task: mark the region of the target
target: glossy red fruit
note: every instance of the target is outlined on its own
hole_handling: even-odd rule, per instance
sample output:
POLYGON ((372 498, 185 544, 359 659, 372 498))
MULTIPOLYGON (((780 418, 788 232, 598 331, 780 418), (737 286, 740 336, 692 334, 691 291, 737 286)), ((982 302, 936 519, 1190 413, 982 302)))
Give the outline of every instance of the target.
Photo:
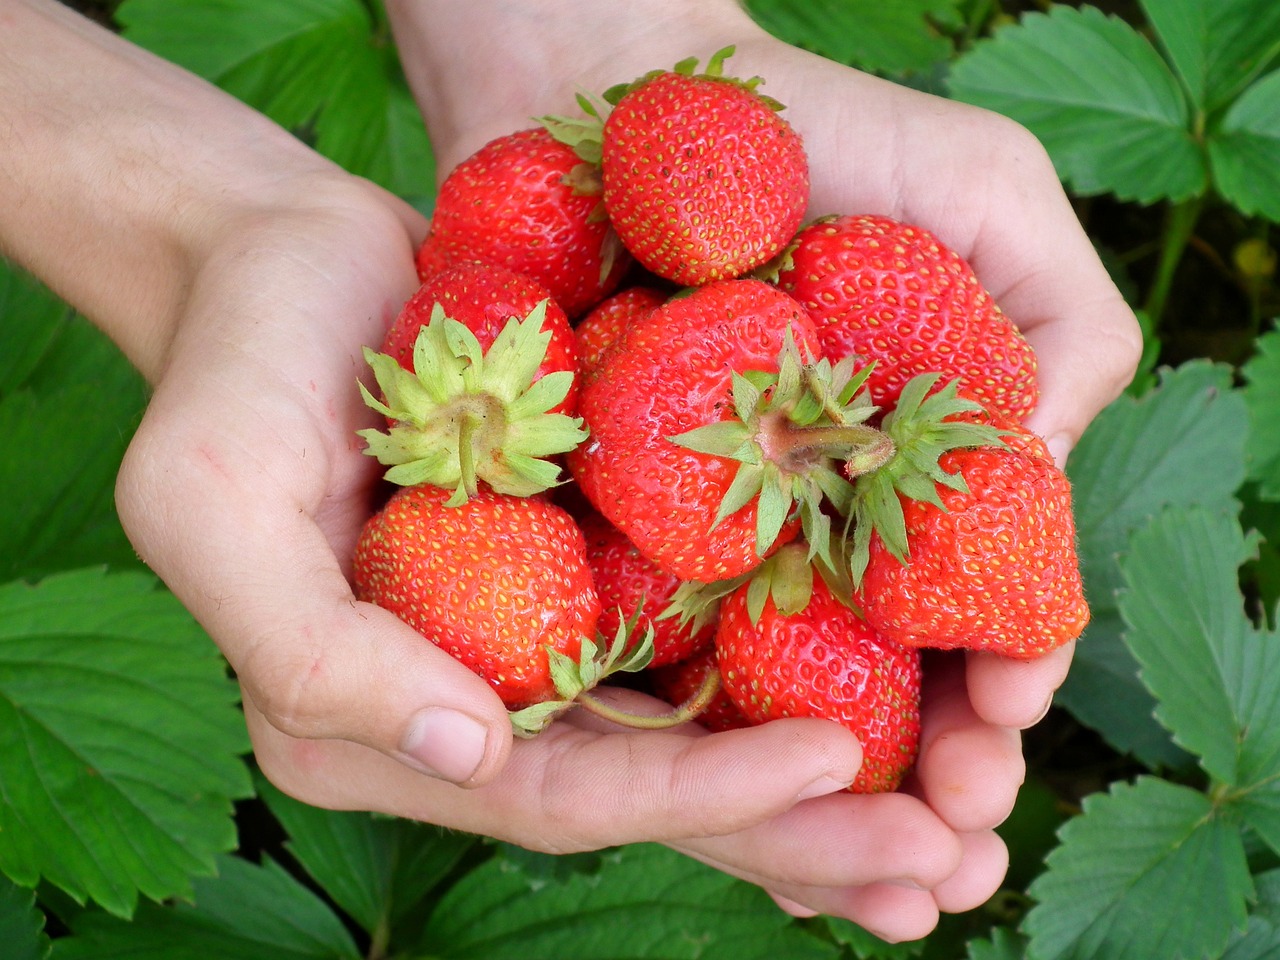
POLYGON ((677 617, 657 618, 667 607, 682 581, 660 569, 640 554, 633 544, 616 527, 594 512, 578 519, 586 544, 586 554, 602 609, 599 624, 599 631, 606 636, 614 635, 622 623, 636 616, 635 631, 637 635, 651 628, 654 651, 650 666, 675 663, 710 645, 714 634, 714 622, 682 624, 677 617))
POLYGON ((716 647, 724 687, 744 715, 754 723, 790 717, 820 717, 838 722, 856 734, 863 749, 863 764, 850 790, 861 794, 895 790, 915 759, 919 743, 921 666, 919 651, 901 646, 879 634, 847 606, 835 599, 822 579, 814 577, 812 596, 802 611, 786 615, 779 613, 772 598, 766 599, 761 616, 754 623, 748 612, 746 585, 721 601, 716 647))
POLYGON ((569 515, 543 498, 508 497, 485 490, 458 506, 446 506, 449 492, 428 486, 402 487, 364 526, 354 557, 356 596, 390 611, 487 681, 511 710, 553 699, 558 695, 549 672, 547 646, 577 661, 584 638, 594 638, 600 611, 581 532, 569 515))
POLYGON ((574 327, 579 369, 584 378, 590 378, 609 349, 622 338, 630 324, 660 306, 668 299, 668 295, 653 287, 637 286, 627 288, 608 297, 586 314, 574 327))
POLYGON ((602 212, 599 173, 579 159, 572 148, 556 141, 544 128, 535 128, 512 133, 491 141, 452 170, 439 189, 429 237, 417 253, 420 276, 424 281, 445 265, 473 259, 497 264, 530 276, 544 286, 571 317, 584 312, 615 288, 630 261, 602 212))
POLYGON ((994 421, 1008 431, 1003 440, 1008 448, 984 447, 949 451, 938 460, 943 471, 962 475, 968 491, 939 486, 942 509, 932 503, 900 497, 905 518, 908 553, 905 564, 892 554, 878 535, 872 535, 868 565, 861 581, 861 602, 868 620, 882 635, 911 646, 984 650, 1022 659, 1035 658, 1080 636, 1091 616, 1082 588, 1069 482, 1040 438, 1007 422, 994 421))
POLYGON ((758 548, 757 497, 717 523, 717 513, 737 474, 740 462, 678 446, 672 439, 693 429, 733 419, 735 413, 732 393, 734 371, 778 371, 778 357, 789 334, 804 349, 814 350, 814 333, 808 317, 794 300, 767 284, 752 280, 731 280, 709 285, 673 300, 631 324, 623 340, 603 358, 592 381, 584 387, 578 406, 590 436, 566 457, 571 471, 590 502, 634 543, 641 553, 662 569, 681 579, 711 581, 732 578, 760 564, 764 553, 796 535, 798 522, 786 523, 774 543, 758 548))
POLYGON ((605 206, 621 241, 638 261, 654 273, 685 286, 740 276, 772 258, 790 240, 802 222, 809 198, 808 165, 800 135, 779 115, 780 106, 754 92, 759 79, 743 82, 720 76, 725 50, 712 59, 706 74, 693 74, 693 61, 639 78, 617 101, 605 120, 601 148, 605 206))
POLYGON ((958 379, 961 392, 1001 416, 1022 421, 1038 402, 1034 350, 981 284, 968 263, 927 230, 883 216, 839 216, 812 224, 798 232, 777 284, 803 304, 814 319, 824 355, 834 360, 854 354, 876 363, 868 381, 873 402, 888 409, 894 406, 905 384, 917 374, 940 373, 939 385, 958 379))

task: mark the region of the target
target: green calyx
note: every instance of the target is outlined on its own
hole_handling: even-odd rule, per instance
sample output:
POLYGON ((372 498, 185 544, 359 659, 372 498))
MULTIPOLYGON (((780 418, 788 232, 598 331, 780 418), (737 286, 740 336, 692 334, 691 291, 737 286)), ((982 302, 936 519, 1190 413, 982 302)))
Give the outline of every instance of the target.
POLYGON ((658 714, 635 714, 613 706, 591 692, 603 681, 614 674, 639 672, 649 666, 654 656, 653 630, 650 625, 637 639, 639 610, 629 619, 621 622, 612 638, 583 639, 577 661, 547 646, 548 664, 557 697, 509 713, 514 735, 523 738, 531 738, 543 730, 557 717, 576 706, 623 726, 635 729, 665 729, 694 720, 709 704, 719 687, 719 674, 714 670, 690 699, 668 711, 658 714))
POLYGON ((466 325, 447 317, 438 303, 414 344, 414 373, 404 369, 394 358, 365 348, 364 352, 383 398, 378 400, 363 383, 359 386, 366 404, 395 423, 388 430, 368 429, 357 432, 367 443, 365 452, 387 466, 386 480, 402 485, 428 484, 455 491, 448 504, 459 505, 477 492, 480 481, 501 494, 530 497, 562 482, 560 467, 546 458, 570 451, 587 437, 581 419, 552 411, 564 401, 573 384, 573 372, 560 370, 535 379, 552 335, 542 329, 547 305, 543 300, 524 318, 511 318, 486 352, 466 325))
POLYGON ((737 461, 740 465, 718 509, 713 527, 754 502, 757 506, 757 553, 765 556, 794 510, 798 511, 811 556, 831 557, 831 521, 822 504, 829 503, 842 513, 852 501, 853 487, 842 473, 842 464, 849 458, 884 446, 883 434, 864 423, 876 411, 863 388, 870 367, 854 372, 854 357, 833 365, 826 358, 805 363, 789 331, 775 373, 761 370, 732 374, 733 417, 668 438, 672 443, 695 452, 737 461))
POLYGON ((846 462, 846 473, 855 479, 853 496, 844 514, 851 529, 849 567, 855 585, 859 584, 868 562, 871 536, 874 531, 892 555, 905 565, 910 554, 904 514, 899 495, 945 509, 940 496, 940 486, 967 492, 966 480, 959 472, 949 473, 938 462, 946 452, 957 449, 991 446, 1002 447, 1004 431, 988 423, 956 417, 968 413, 981 413, 982 405, 959 396, 955 380, 933 393, 939 374, 923 374, 907 382, 893 411, 886 415, 880 428, 892 447, 892 455, 877 463, 860 462, 855 456, 846 462))
POLYGON ((606 90, 603 95, 604 101, 615 106, 623 97, 659 76, 669 73, 696 79, 712 81, 734 85, 751 92, 771 109, 778 111, 785 109, 783 105, 773 98, 760 94, 757 88, 765 81, 757 75, 744 80, 724 75, 725 61, 735 53, 735 47, 731 45, 715 51, 702 72, 698 72, 699 60, 695 57, 686 58, 678 62, 669 70, 653 70, 630 82, 616 85, 606 90))

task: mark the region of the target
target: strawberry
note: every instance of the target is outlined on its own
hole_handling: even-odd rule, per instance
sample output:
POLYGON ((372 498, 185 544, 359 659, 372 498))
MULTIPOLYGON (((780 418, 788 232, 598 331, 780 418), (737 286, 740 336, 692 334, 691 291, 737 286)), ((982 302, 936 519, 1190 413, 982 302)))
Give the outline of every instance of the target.
MULTIPOLYGON (((809 571, 799 599, 784 598, 771 588, 752 596, 758 580, 741 585, 721 601, 715 644, 724 688, 747 719, 754 723, 789 717, 819 717, 838 722, 856 734, 863 749, 863 764, 850 790, 861 794, 895 790, 914 761, 919 742, 921 670, 919 650, 903 647, 880 634, 834 592, 824 577, 812 577, 809 571)), ((780 551, 773 562, 793 568, 780 574, 787 579, 806 575, 807 563, 795 544, 780 551)))
POLYGON ((802 229, 781 261, 776 283, 802 303, 815 321, 823 354, 837 360, 853 353, 876 364, 867 383, 874 403, 891 409, 908 380, 919 374, 938 373, 942 382, 958 380, 960 391, 1004 417, 1021 421, 1037 405, 1036 358, 1030 345, 979 282, 969 265, 927 230, 880 216, 840 216, 819 221, 802 229))
POLYGON ((382 354, 365 351, 383 397, 380 401, 362 387, 366 403, 383 414, 391 426, 388 431, 364 430, 368 453, 389 466, 386 479, 403 484, 427 483, 456 489, 458 498, 474 495, 481 480, 499 492, 528 497, 557 483, 561 468, 552 460, 585 438, 579 421, 572 415, 577 402, 575 341, 566 316, 536 281, 505 268, 470 262, 458 264, 435 275, 408 301, 385 335, 382 354))
POLYGON ((616 650, 600 661, 595 641, 600 604, 586 559, 582 533, 569 515, 543 498, 520 498, 482 491, 459 506, 450 506, 447 491, 425 485, 401 488, 365 523, 353 557, 356 596, 389 610, 487 681, 511 711, 518 732, 534 733, 558 710, 619 664, 616 650))
POLYGON ((567 456, 568 466, 588 499, 654 564, 679 579, 711 581, 729 578, 755 567, 770 550, 795 536, 802 523, 821 539, 823 495, 844 482, 826 460, 804 444, 804 428, 825 415, 847 416, 842 388, 830 388, 824 401, 806 395, 815 380, 800 370, 799 353, 813 350, 814 332, 806 314, 794 300, 760 280, 727 280, 698 288, 633 321, 620 343, 607 353, 581 395, 579 408, 591 437, 567 456))
POLYGON ((1021 659, 1035 658, 1079 636, 1091 616, 1083 592, 1077 554, 1070 485, 1040 438, 1009 421, 968 414, 967 419, 988 419, 1002 431, 1004 445, 953 449, 941 455, 937 465, 948 477, 934 501, 898 495, 902 516, 892 523, 904 531, 906 551, 878 530, 871 537, 859 592, 867 620, 882 635, 909 646, 986 650, 1021 659))
MULTIPOLYGON (((687 702, 702 688, 710 671, 719 671, 715 648, 711 646, 679 662, 655 667, 647 672, 653 694, 673 706, 687 702)), ((698 724, 714 732, 743 728, 753 725, 742 713, 722 685, 697 718, 698 724)))
POLYGON ((604 355, 622 336, 633 320, 642 317, 665 302, 668 296, 655 288, 647 286, 632 286, 609 296, 585 315, 574 328, 580 373, 586 378, 590 378, 604 355))
POLYGON ((603 212, 598 171, 581 161, 572 148, 556 141, 544 128, 534 128, 509 134, 489 142, 451 171, 439 188, 429 235, 417 254, 420 278, 426 280, 445 265, 471 259, 497 264, 527 275, 541 283, 568 314, 577 316, 614 290, 630 261, 603 212))
POLYGON ((654 71, 603 94, 612 107, 604 117, 600 109, 580 98, 590 117, 580 122, 552 116, 542 120, 554 134, 576 147, 583 159, 600 161, 605 208, 618 236, 637 261, 659 276, 685 286, 741 276, 774 256, 792 237, 801 224, 809 196, 808 165, 800 135, 779 115, 782 105, 755 92, 761 78, 743 81, 723 76, 724 60, 734 52, 731 46, 713 55, 704 73, 696 73, 697 59, 684 60, 671 70, 654 71))
POLYGON ((672 618, 659 619, 655 616, 665 609, 682 581, 662 571, 644 557, 619 530, 598 514, 591 513, 580 518, 579 523, 586 541, 586 556, 602 606, 598 629, 608 636, 616 633, 623 621, 635 617, 637 629, 651 628, 654 648, 651 665, 659 666, 676 662, 711 644, 715 624, 709 619, 684 623, 672 618))

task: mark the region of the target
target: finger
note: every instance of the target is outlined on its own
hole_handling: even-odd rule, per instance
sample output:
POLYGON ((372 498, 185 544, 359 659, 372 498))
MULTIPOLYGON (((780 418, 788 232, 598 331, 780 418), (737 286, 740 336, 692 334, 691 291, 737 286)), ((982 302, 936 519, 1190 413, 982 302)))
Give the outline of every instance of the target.
POLYGON ((971 653, 966 656, 966 677, 969 694, 974 710, 980 718, 994 725, 1025 729, 1035 725, 1048 712, 1054 693, 1066 678, 1074 652, 1074 641, 1036 659, 1024 661, 985 652, 971 653))
POLYGON ((965 665, 963 657, 947 655, 930 660, 922 706, 921 747, 913 778, 921 796, 946 824, 960 833, 991 829, 1006 819, 1012 810, 1026 771, 1019 732, 1012 727, 996 726, 980 718, 974 710, 965 683, 965 665))
POLYGON ((804 802, 768 822, 730 837, 701 837, 674 844, 678 849, 717 868, 809 906, 816 906, 807 892, 813 889, 841 889, 890 880, 916 889, 937 886, 957 868, 962 851, 957 836, 920 800, 901 793, 862 795, 838 793, 804 802))
POLYGON ((794 901, 770 891, 766 891, 778 906, 785 912, 797 918, 809 918, 817 915, 819 911, 794 901))
POLYGON ((892 943, 902 943, 921 939, 929 935, 937 926, 939 919, 939 909, 931 893, 913 890, 891 884, 881 883, 858 888, 822 892, 813 899, 819 912, 848 919, 885 941, 892 943))
POLYGON ((558 722, 532 740, 518 741, 506 766, 492 782, 470 790, 424 777, 378 753, 348 741, 301 741, 285 737, 248 704, 247 712, 256 753, 266 775, 285 791, 313 805, 337 809, 369 809, 486 835, 554 854, 641 841, 681 841, 692 837, 723 836, 755 827, 792 808, 804 795, 841 788, 856 776, 859 756, 855 738, 835 725, 813 720, 791 720, 704 738, 657 732, 600 735, 558 722))
POLYGON ((933 889, 932 894, 940 910, 949 913, 962 913, 979 907, 998 891, 1007 873, 1009 861, 1008 849, 1001 838, 991 830, 960 835, 964 853, 960 866, 953 875, 933 889))

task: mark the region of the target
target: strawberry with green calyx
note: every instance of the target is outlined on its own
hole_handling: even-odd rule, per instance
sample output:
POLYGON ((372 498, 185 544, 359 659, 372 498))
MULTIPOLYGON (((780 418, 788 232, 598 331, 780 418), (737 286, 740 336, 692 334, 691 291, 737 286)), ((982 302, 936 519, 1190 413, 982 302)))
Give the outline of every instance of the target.
POLYGON ((723 685, 744 716, 755 724, 788 717, 819 717, 839 723, 857 735, 863 751, 863 763, 850 792, 871 793, 895 790, 914 762, 919 745, 921 668, 919 650, 904 647, 882 636, 866 622, 826 577, 815 577, 802 544, 791 544, 783 548, 761 568, 763 576, 740 586, 721 601, 716 639, 717 654, 723 685))
POLYGON ((861 423, 873 412, 859 393, 851 363, 803 363, 801 357, 813 354, 813 329, 806 315, 791 298, 759 280, 730 280, 695 289, 633 322, 622 340, 601 360, 594 379, 584 386, 579 407, 591 437, 566 457, 585 496, 657 566, 680 579, 711 581, 731 578, 758 566, 767 553, 804 530, 817 551, 829 540, 830 521, 821 506, 824 499, 840 505, 852 490, 838 468, 847 455, 877 433, 861 423))
POLYGON ((660 569, 640 553, 624 534, 597 513, 592 512, 578 519, 586 542, 586 556, 602 606, 599 629, 606 634, 616 630, 624 616, 634 616, 638 629, 652 630, 653 651, 650 666, 661 666, 682 660, 712 643, 715 623, 705 618, 677 622, 670 618, 660 619, 655 615, 666 607, 683 582, 660 569))
MULTIPOLYGON (((430 303, 430 317, 416 329, 408 363, 391 353, 364 351, 382 397, 378 399, 361 383, 364 401, 390 421, 389 430, 359 430, 367 445, 365 452, 389 467, 385 478, 400 485, 426 484, 454 490, 453 505, 477 494, 482 483, 500 493, 529 497, 561 482, 561 467, 553 460, 585 439, 581 420, 567 413, 565 405, 574 402, 572 335, 563 316, 545 296, 524 313, 507 316, 514 308, 503 302, 495 313, 481 315, 470 326, 448 315, 428 283, 400 316, 420 324, 422 310, 430 303), (548 370, 549 347, 555 342, 557 329, 562 347, 548 370)), ((403 328, 394 325, 386 343, 394 350, 403 328)), ((446 271, 434 283, 450 277, 446 271)))
POLYGON ((1020 659, 1036 658, 1078 637, 1090 620, 1078 562, 1070 485, 1040 438, 1011 422, 969 412, 940 427, 1000 432, 1001 445, 956 445, 939 456, 933 468, 946 479, 942 482, 919 481, 931 495, 907 492, 917 484, 897 482, 898 497, 884 480, 868 479, 859 520, 875 530, 866 547, 859 588, 866 619, 879 632, 907 646, 982 650, 1020 659), (870 503, 896 509, 877 510, 870 503))
POLYGON ((686 723, 714 692, 709 692, 663 716, 631 716, 599 703, 590 691, 612 674, 644 670, 653 655, 651 633, 637 633, 634 621, 623 623, 609 637, 598 634, 600 604, 586 560, 583 536, 570 515, 544 498, 523 498, 482 491, 459 506, 449 506, 446 492, 431 486, 402 487, 363 527, 353 561, 356 597, 387 609, 485 680, 508 707, 515 734, 531 737, 575 704, 641 729, 686 723))
POLYGON ((473 260, 505 266, 541 282, 569 316, 578 316, 615 289, 631 261, 605 216, 598 168, 581 161, 572 148, 557 141, 542 127, 513 132, 489 142, 451 171, 438 190, 430 233, 416 254, 420 277, 424 282, 447 265, 473 260))
POLYGON ((875 404, 892 408, 906 383, 916 375, 940 373, 939 383, 958 381, 960 390, 1001 416, 1021 422, 1035 407, 1038 397, 1036 356, 1031 346, 986 291, 967 262, 928 231, 881 215, 826 217, 802 229, 770 270, 777 284, 803 304, 816 322, 823 354, 835 358, 856 354, 877 365, 868 383, 875 404))
POLYGON ((742 80, 724 76, 724 63, 734 50, 730 46, 716 53, 699 74, 696 59, 683 60, 671 70, 653 71, 628 84, 614 86, 603 95, 612 108, 605 111, 580 97, 587 119, 542 118, 553 134, 574 146, 584 160, 600 162, 605 207, 618 236, 637 261, 657 275, 683 285, 697 285, 742 275, 773 257, 791 239, 802 222, 809 196, 808 165, 801 138, 779 114, 782 105, 757 93, 760 77, 742 80))

